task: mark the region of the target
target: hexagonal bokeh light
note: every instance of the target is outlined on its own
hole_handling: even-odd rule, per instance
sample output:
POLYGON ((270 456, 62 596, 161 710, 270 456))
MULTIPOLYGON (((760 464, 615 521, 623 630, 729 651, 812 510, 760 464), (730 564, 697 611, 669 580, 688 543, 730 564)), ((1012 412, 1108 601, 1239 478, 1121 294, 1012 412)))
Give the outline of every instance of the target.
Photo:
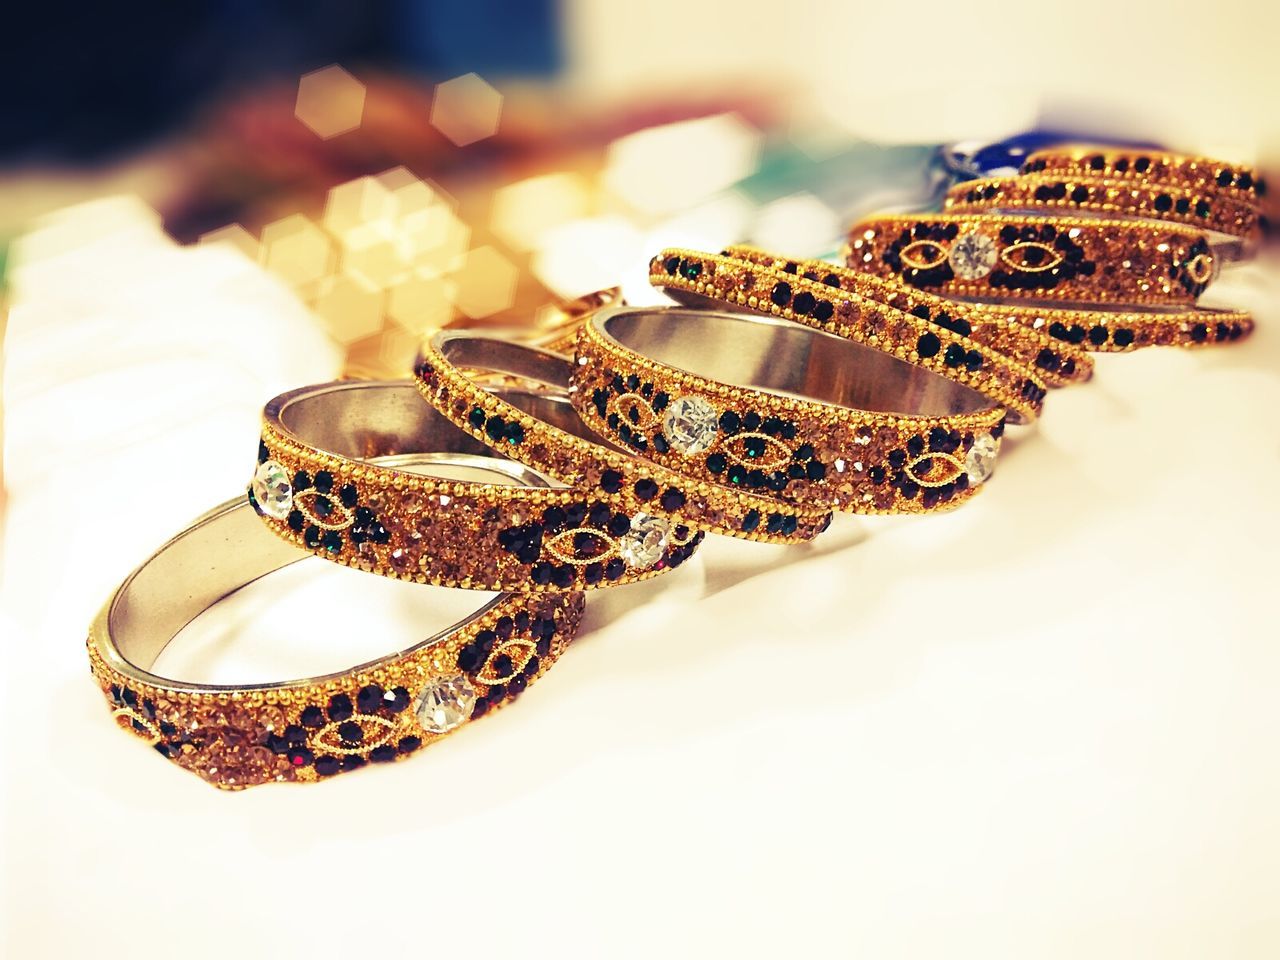
POLYGON ((437 85, 433 99, 430 119, 433 126, 457 146, 464 146, 493 135, 497 129, 501 112, 503 97, 498 91, 476 74, 468 73, 437 85))
POLYGON ((295 117, 322 138, 327 139, 358 128, 362 122, 366 93, 365 86, 343 68, 334 64, 306 74, 300 78, 295 108, 295 117))

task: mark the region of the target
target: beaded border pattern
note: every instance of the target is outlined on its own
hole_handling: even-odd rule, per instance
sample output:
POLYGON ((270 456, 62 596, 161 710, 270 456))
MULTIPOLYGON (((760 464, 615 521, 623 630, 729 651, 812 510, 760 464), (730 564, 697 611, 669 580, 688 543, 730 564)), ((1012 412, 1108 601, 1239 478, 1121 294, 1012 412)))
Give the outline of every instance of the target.
MULTIPOLYGON (((636 524, 642 511, 623 514, 574 490, 446 481, 335 456, 301 443, 265 422, 258 452, 258 473, 278 469, 290 488, 286 504, 273 513, 266 512, 251 484, 247 499, 274 534, 314 554, 351 567, 395 579, 469 589, 532 592, 603 587, 647 579, 680 565, 694 553, 701 539, 683 526, 636 524), (643 556, 628 545, 647 537, 643 556)), ((512 444, 518 432, 510 430, 499 441, 512 444)))
POLYGON ((1142 181, 1126 181, 1063 175, 1059 177, 1028 174, 1015 177, 997 177, 964 182, 951 187, 944 201, 944 210, 950 213, 979 213, 995 209, 1026 209, 1040 211, 1079 211, 1089 214, 1114 214, 1184 224, 1239 238, 1248 250, 1261 235, 1258 209, 1246 203, 1217 196, 1216 192, 1184 189, 1142 181))
POLYGON ((721 252, 724 256, 800 276, 907 312, 938 326, 967 337, 1033 369, 1037 377, 1052 388, 1086 381, 1093 375, 1093 362, 1083 350, 1015 321, 987 305, 971 304, 955 301, 887 279, 818 260, 782 258, 748 246, 732 246, 721 252))
POLYGON ((1192 304, 1214 276, 1217 261, 1204 233, 1186 227, 1129 220, 972 214, 968 215, 923 214, 916 216, 885 216, 868 218, 850 229, 845 254, 849 268, 898 278, 909 285, 930 288, 947 297, 1002 298, 1165 305, 1192 304))
POLYGON ((509 402, 480 388, 445 358, 433 344, 426 343, 415 369, 415 381, 421 394, 436 409, 470 435, 490 445, 498 446, 489 433, 493 422, 519 425, 523 434, 521 443, 496 447, 507 456, 572 485, 629 515, 646 514, 689 529, 769 542, 796 543, 809 542, 829 526, 831 513, 815 505, 799 505, 713 483, 707 483, 574 435, 528 415, 509 402))
POLYGON ((1214 192, 1223 197, 1256 207, 1260 206, 1267 193, 1267 185, 1254 169, 1244 165, 1230 164, 1209 158, 1154 151, 1074 146, 1037 150, 1028 156, 1021 169, 1021 173, 1097 177, 1163 184, 1177 189, 1214 192))
POLYGON ((336 677, 268 686, 207 690, 171 687, 131 679, 105 660, 99 648, 113 649, 100 617, 90 632, 88 648, 91 671, 118 724, 151 745, 159 754, 222 789, 236 790, 268 782, 313 782, 375 763, 392 762, 406 758, 467 723, 510 703, 553 665, 575 636, 585 606, 582 592, 538 596, 508 595, 477 620, 427 646, 336 677), (450 699, 456 711, 444 722, 431 709, 439 695, 450 699))
POLYGON ((960 333, 894 307, 822 283, 736 258, 672 248, 650 261, 650 281, 654 286, 682 290, 768 315, 797 322, 866 345, 975 390, 1009 410, 1015 422, 1030 422, 1038 417, 1048 390, 1034 371, 1003 354, 989 350, 960 333))
POLYGON ((613 341, 589 323, 579 334, 574 372, 574 404, 585 421, 596 430, 612 436, 649 459, 735 486, 770 490, 791 500, 829 502, 839 509, 862 513, 921 513, 954 507, 973 495, 992 470, 1003 430, 1004 410, 995 406, 981 413, 943 417, 906 416, 859 411, 730 385, 700 377, 653 361, 613 341))

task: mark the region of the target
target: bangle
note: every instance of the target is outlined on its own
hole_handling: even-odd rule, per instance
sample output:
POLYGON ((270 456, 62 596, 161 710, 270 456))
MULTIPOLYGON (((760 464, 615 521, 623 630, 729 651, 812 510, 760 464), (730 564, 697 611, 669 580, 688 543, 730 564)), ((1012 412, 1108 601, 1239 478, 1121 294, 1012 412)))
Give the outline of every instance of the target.
POLYGON ((943 205, 946 213, 971 214, 998 210, 1010 212, 1024 211, 1093 216, 1119 216, 1186 224, 1223 236, 1227 242, 1214 244, 1218 253, 1238 259, 1253 251, 1261 237, 1260 210, 1254 205, 1194 188, 1186 189, 1140 180, 1110 180, 1065 174, 1058 176, 1029 175, 981 179, 957 184, 949 190, 943 205))
POLYGON ((1183 226, 1130 220, 1002 215, 923 214, 869 218, 851 228, 845 254, 849 268, 899 278, 909 285, 933 289, 944 296, 975 299, 1014 298, 1039 300, 1166 305, 1192 304, 1216 274, 1219 262, 1203 233, 1183 226))
POLYGON ((155 659, 178 632, 201 612, 240 587, 307 556, 266 533, 243 498, 217 507, 162 547, 122 583, 90 626, 87 644, 91 670, 118 724, 148 742, 162 755, 220 788, 237 789, 273 781, 312 781, 369 764, 399 760, 466 723, 508 703, 552 666, 576 633, 584 604, 580 591, 536 596, 498 595, 465 620, 408 649, 339 673, 303 680, 257 685, 207 685, 170 679, 150 672, 155 659))
MULTIPOLYGON (((473 331, 440 331, 424 345, 415 368, 418 389, 431 405, 476 439, 500 447, 503 454, 585 492, 613 511, 631 517, 631 539, 642 558, 670 538, 699 540, 703 531, 771 542, 796 543, 813 539, 828 526, 831 512, 816 505, 788 504, 771 497, 703 482, 632 456, 588 434, 584 425, 576 433, 543 416, 540 410, 519 407, 507 397, 485 391, 464 373, 464 369, 495 370, 546 383, 569 382, 573 366, 568 358, 473 331), (515 441, 507 431, 518 430, 515 441)), ((613 550, 622 524, 603 532, 605 548, 613 550)), ((537 522, 531 521, 528 535, 536 537, 541 530, 537 522)))
POLYGON ((694 251, 668 250, 650 263, 650 281, 686 305, 720 303, 802 323, 874 349, 972 389, 1007 409, 1013 422, 1030 422, 1039 415, 1047 389, 1035 371, 995 350, 974 342, 951 320, 949 311, 937 311, 924 304, 916 304, 912 313, 811 279, 734 257, 714 256, 694 251))
POLYGON ((1171 346, 1194 347, 1233 342, 1251 333, 1254 327, 1252 316, 1247 311, 1203 309, 1154 312, 1135 312, 1034 307, 1011 305, 988 305, 987 309, 999 312, 1010 320, 1047 334, 1055 342, 1070 344, 1094 352, 1126 352, 1149 346, 1171 346))
POLYGON ((590 426, 620 440, 645 457, 699 478, 772 492, 795 501, 826 502, 841 509, 867 513, 920 513, 966 500, 992 472, 1003 429, 1005 410, 974 390, 857 343, 784 321, 745 314, 687 310, 622 308, 599 312, 579 333, 573 403, 590 426))
MULTIPOLYGON (((424 403, 411 382, 350 382, 315 385, 283 394, 266 405, 257 467, 248 497, 271 530, 290 543, 338 563, 397 579, 472 589, 511 591, 538 591, 593 588, 644 580, 682 563, 697 547, 687 533, 663 539, 661 549, 635 550, 634 513, 619 513, 582 489, 548 489, 545 479, 523 466, 498 456, 424 403), (479 466, 489 474, 504 473, 508 483, 457 481, 417 475, 402 468, 404 454, 447 454, 452 467, 479 466), (535 533, 529 523, 534 517, 541 522, 535 533)), ((565 395, 508 387, 491 387, 500 396, 568 429, 585 430, 565 395)), ((497 443, 507 449, 523 439, 516 423, 495 431, 497 443)))
POLYGON ((1201 193, 1207 196, 1259 207, 1267 193, 1266 184, 1254 168, 1207 158, 1159 151, 1079 145, 1050 148, 1032 152, 1022 167, 1022 173, 1055 176, 1085 176, 1105 179, 1161 184, 1175 189, 1201 193))
MULTIPOLYGON (((783 258, 746 246, 734 246, 722 251, 722 255, 745 264, 743 269, 751 270, 751 266, 765 266, 895 308, 965 337, 977 344, 1001 354, 1034 371, 1034 375, 1047 386, 1056 387, 1087 381, 1093 374, 1093 362, 1081 348, 1049 337, 1038 329, 1020 323, 988 305, 953 301, 897 282, 819 260, 795 260, 783 258)), ((810 313, 795 317, 799 322, 822 329, 829 328, 810 313)))

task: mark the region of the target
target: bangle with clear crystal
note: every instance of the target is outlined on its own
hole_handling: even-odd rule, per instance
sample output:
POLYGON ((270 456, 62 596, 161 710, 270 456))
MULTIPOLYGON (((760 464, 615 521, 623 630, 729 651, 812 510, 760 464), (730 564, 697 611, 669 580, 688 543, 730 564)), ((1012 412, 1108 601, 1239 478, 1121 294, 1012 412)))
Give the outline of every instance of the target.
POLYGON ((1220 258, 1214 254, 1204 233, 1188 227, 1135 220, 1014 215, 982 215, 918 214, 881 216, 865 219, 850 229, 845 255, 849 268, 888 277, 953 298, 1177 306, 1192 304, 1217 274, 1220 258))
POLYGON ((976 391, 864 345, 785 321, 745 314, 656 308, 603 310, 579 331, 573 403, 589 425, 648 459, 694 477, 770 493, 800 503, 822 503, 858 513, 917 513, 952 507, 969 498, 992 471, 1004 425, 1005 409, 976 391))
POLYGON ((182 681, 154 672, 153 663, 177 633, 209 607, 246 584, 308 556, 267 532, 242 498, 216 508, 162 547, 122 583, 91 625, 87 642, 91 671, 117 723, 173 762, 220 788, 237 789, 274 781, 311 782, 367 765, 403 759, 465 724, 510 702, 548 670, 575 636, 584 606, 582 593, 574 591, 541 595, 505 594, 487 602, 468 618, 404 650, 338 673, 301 680, 255 685, 217 685, 182 681))
MULTIPOLYGON (((621 512, 584 489, 548 489, 546 479, 475 440, 423 402, 412 382, 348 381, 304 388, 281 395, 266 405, 257 466, 249 497, 270 530, 290 543, 336 562, 397 579, 482 590, 537 591, 594 588, 639 581, 680 565, 697 548, 694 536, 676 531, 638 557, 632 541, 642 538, 631 527, 640 511, 621 512), (443 454, 452 473, 473 464, 504 483, 421 475, 405 466, 405 455, 443 454)), ((527 385, 492 386, 493 395, 577 433, 587 433, 563 392, 527 385)), ((518 423, 506 424, 500 432, 491 421, 486 437, 502 451, 516 448, 525 439, 518 423)))
POLYGON ((500 448, 504 455, 582 490, 617 513, 633 517, 630 554, 641 563, 667 538, 709 532, 768 542, 795 543, 810 541, 826 528, 831 512, 822 505, 787 503, 769 495, 700 480, 633 456, 587 433, 568 430, 534 410, 518 406, 505 397, 484 390, 467 371, 508 373, 528 380, 568 386, 573 368, 570 359, 497 336, 473 331, 441 331, 424 344, 416 368, 418 389, 431 405, 476 438, 500 448), (518 430, 518 442, 507 442, 507 430, 518 430))

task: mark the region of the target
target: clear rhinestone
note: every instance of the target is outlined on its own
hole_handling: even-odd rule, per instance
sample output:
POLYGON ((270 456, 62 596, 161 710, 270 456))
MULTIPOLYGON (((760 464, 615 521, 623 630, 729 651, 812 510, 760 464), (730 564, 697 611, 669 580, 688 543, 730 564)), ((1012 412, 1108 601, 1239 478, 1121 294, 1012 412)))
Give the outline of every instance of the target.
POLYGON ((641 513, 632 518, 630 530, 619 539, 618 554, 628 566, 634 568, 647 568, 653 566, 661 558, 666 547, 670 531, 670 525, 665 519, 641 513))
POLYGON ((259 464, 252 481, 251 488, 254 499, 262 513, 277 519, 286 519, 293 507, 293 493, 289 476, 283 466, 271 459, 259 464))
POLYGON ((445 733, 455 728, 470 717, 477 698, 477 691, 465 675, 457 674, 450 676, 437 678, 425 688, 419 697, 416 707, 417 715, 423 728, 430 733, 445 733))
POLYGON ((715 409, 705 400, 698 397, 683 396, 677 398, 668 405, 663 417, 663 431, 671 447, 683 455, 690 456, 708 450, 715 440, 718 416, 715 409))
POLYGON ((981 232, 973 231, 960 236, 950 247, 949 259, 953 272, 959 277, 966 280, 977 280, 989 274, 997 262, 998 256, 996 242, 989 236, 981 232))
POLYGON ((989 434, 982 434, 975 439, 966 456, 965 464, 966 472, 972 485, 980 484, 988 479, 993 472, 999 445, 997 440, 989 434))

